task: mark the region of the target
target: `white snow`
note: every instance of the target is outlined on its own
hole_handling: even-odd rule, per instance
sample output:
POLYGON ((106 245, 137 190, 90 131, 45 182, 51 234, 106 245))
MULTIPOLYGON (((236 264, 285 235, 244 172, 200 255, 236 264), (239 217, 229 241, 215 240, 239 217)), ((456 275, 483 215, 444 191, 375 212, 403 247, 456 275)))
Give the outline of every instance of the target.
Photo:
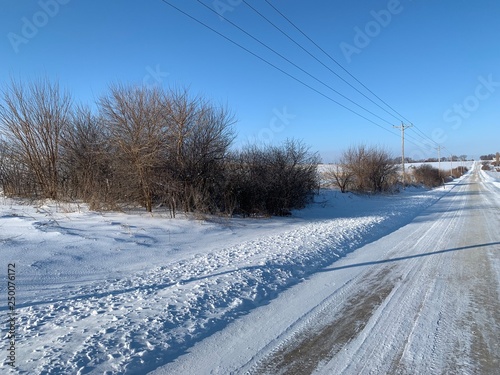
MULTIPOLYGON (((3 329, 7 324, 7 263, 16 263, 16 365, 19 372, 33 374, 143 374, 154 370, 165 374, 161 367, 173 363, 203 340, 227 328, 244 330, 241 322, 259 307, 264 309, 280 295, 299 293, 305 279, 321 277, 321 271, 356 250, 408 224, 420 213, 456 186, 456 182, 432 191, 411 188, 397 195, 359 196, 324 190, 308 208, 293 213, 292 217, 267 219, 211 218, 200 220, 190 217, 171 219, 167 212, 155 212, 151 215, 140 212, 112 213, 92 213, 85 206, 47 202, 35 204, 0 197, 0 253, 2 272, 0 315, 2 330, 0 345, 0 369, 4 372, 10 368, 6 356, 8 343, 3 329)), ((287 326, 287 311, 283 310, 275 317, 277 330, 287 326)), ((234 348, 236 354, 241 348, 260 346, 256 339, 234 348)), ((301 309, 299 300, 288 309, 301 309)))
POLYGON ((487 171, 481 170, 482 177, 487 181, 498 187, 500 187, 500 172, 492 171, 487 171))

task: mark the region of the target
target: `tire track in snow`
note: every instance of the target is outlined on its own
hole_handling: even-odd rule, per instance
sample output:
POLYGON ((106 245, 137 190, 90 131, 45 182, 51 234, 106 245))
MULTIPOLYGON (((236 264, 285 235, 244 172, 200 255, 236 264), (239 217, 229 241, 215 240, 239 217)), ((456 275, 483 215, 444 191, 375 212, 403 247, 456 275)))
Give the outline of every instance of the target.
MULTIPOLYGON (((336 339, 334 347, 329 353, 323 348, 323 352, 327 354, 317 364, 331 360, 341 349, 346 350, 349 354, 346 367, 335 367, 335 373, 365 373, 373 370, 367 369, 372 365, 369 360, 364 361, 360 358, 369 358, 375 350, 380 350, 381 345, 386 345, 385 337, 380 337, 379 345, 366 351, 363 338, 354 339, 359 336, 369 336, 372 328, 379 320, 385 318, 384 309, 390 310, 393 306, 388 306, 388 302, 396 303, 402 316, 414 310, 414 306, 418 296, 414 294, 408 294, 398 289, 407 289, 409 283, 416 285, 428 281, 423 277, 418 278, 421 265, 419 258, 407 260, 404 268, 399 265, 388 268, 384 267, 378 272, 374 265, 372 272, 377 272, 384 275, 384 277, 375 277, 376 282, 368 282, 370 278, 364 273, 358 277, 349 290, 344 292, 352 293, 358 288, 364 291, 368 283, 369 293, 356 291, 353 298, 360 300, 359 306, 365 311, 370 310, 362 307, 364 303, 370 304, 373 300, 380 301, 369 314, 364 315, 364 320, 359 321, 359 329, 349 330, 349 319, 353 314, 358 317, 357 310, 352 311, 349 302, 339 301, 344 307, 339 313, 335 313, 336 318, 330 326, 342 331, 346 329, 350 334, 347 340, 338 340, 332 332, 321 332, 320 335, 331 334, 331 338, 336 339), (392 275, 388 278, 389 270, 392 275), (371 318, 374 322, 368 322, 371 318), (352 364, 357 364, 354 368, 352 364)), ((417 247, 425 249, 435 245, 433 237, 427 235, 437 230, 446 235, 450 230, 450 223, 444 229, 441 222, 435 222, 425 232, 414 236, 414 240, 409 241, 417 247)), ((384 324, 384 328, 390 327, 394 331, 406 330, 406 322, 398 317, 391 316, 392 324, 384 324)), ((388 259, 398 259, 397 255, 401 256, 400 243, 386 253, 388 259)), ((302 372, 300 361, 297 368, 293 368, 290 373, 311 373, 308 371, 302 372)), ((378 373, 391 373, 389 369, 377 368, 378 373)), ((310 330, 306 327, 302 328, 311 336, 310 330)), ((400 349, 396 356, 403 356, 400 349)), ((392 333, 385 332, 388 337, 392 333)), ((268 371, 263 373, 272 373, 275 371, 268 371)), ((387 262, 381 261, 382 266, 387 262)), ((300 347, 300 352, 305 348, 300 347)))
POLYGON ((460 279, 455 281, 463 284, 462 293, 467 302, 467 310, 463 313, 461 325, 467 332, 470 338, 469 356, 470 360, 469 366, 476 372, 488 374, 497 372, 500 367, 500 343, 498 339, 500 332, 500 280, 498 272, 500 264, 498 255, 500 251, 497 223, 492 217, 497 217, 499 208, 498 201, 493 194, 484 194, 492 191, 481 180, 478 175, 474 175, 473 185, 471 189, 474 194, 470 196, 471 204, 481 208, 473 212, 471 220, 475 225, 469 229, 468 234, 464 233, 460 239, 462 246, 473 245, 472 238, 484 238, 490 245, 460 255, 456 262, 456 267, 461 270, 460 279))
POLYGON ((297 332, 277 349, 266 359, 260 361, 249 373, 254 374, 308 374, 313 372, 321 362, 332 358, 359 333, 363 330, 374 312, 391 292, 394 286, 391 282, 387 282, 386 277, 390 272, 389 267, 371 276, 373 283, 365 281, 367 289, 362 290, 351 296, 335 314, 337 318, 325 325, 304 331, 297 332), (380 283, 381 279, 385 283, 380 283))
POLYGON ((442 283, 453 270, 448 260, 451 253, 439 251, 450 247, 450 238, 454 236, 463 212, 465 202, 459 189, 451 199, 440 218, 423 234, 422 241, 412 241, 404 242, 405 247, 409 244, 410 254, 421 254, 425 257, 411 256, 405 263, 401 264, 405 274, 398 291, 387 304, 384 310, 380 311, 371 331, 364 333, 366 337, 375 336, 366 343, 360 340, 358 350, 351 356, 351 360, 341 373, 357 373, 362 374, 374 372, 392 374, 439 373, 443 368, 443 348, 449 345, 442 340, 448 338, 452 328, 448 309, 428 309, 438 299, 442 305, 448 297, 442 283), (422 345, 417 351, 412 349, 413 344, 422 345))
MULTIPOLYGON (((438 372, 443 369, 442 350, 448 344, 443 339, 447 340, 454 328, 453 319, 447 316, 451 312, 444 310, 436 310, 430 319, 423 311, 428 303, 439 291, 442 285, 442 280, 452 273, 453 265, 447 264, 449 254, 438 250, 447 248, 449 236, 454 236, 460 224, 466 202, 459 191, 455 193, 442 219, 434 222, 424 233, 419 232, 414 240, 410 240, 405 244, 411 244, 411 255, 390 272, 393 276, 377 285, 370 285, 374 293, 369 297, 355 293, 353 298, 363 301, 383 300, 365 318, 372 322, 362 320, 360 331, 353 329, 349 317, 357 312, 349 308, 349 303, 341 302, 345 307, 330 324, 325 325, 319 330, 310 323, 297 332, 253 367, 250 373, 280 373, 295 374, 310 373, 323 361, 327 361, 332 358, 343 348, 350 354, 342 362, 346 365, 329 366, 326 373, 347 374, 376 373, 415 373, 411 368, 416 359, 409 349, 413 340, 422 341, 422 327, 435 326, 435 331, 426 333, 431 335, 424 342, 434 342, 429 353, 428 348, 424 350, 425 357, 420 359, 419 372, 425 371, 438 372), (368 337, 374 334, 378 335, 377 344, 367 348, 363 337, 368 337), (350 335, 348 340, 341 339, 337 334, 345 329, 350 335), (373 363, 373 357, 380 354, 381 347, 386 354, 373 363), (437 254, 431 257, 424 250, 435 249, 437 254), (409 326, 407 316, 413 316, 413 324, 409 326), (393 306, 397 306, 395 315, 393 306)), ((395 254, 400 246, 396 245, 389 253, 395 254)), ((356 279, 363 285, 366 275, 356 279)), ((443 298, 449 298, 445 291, 441 291, 443 298)), ((350 285, 351 293, 354 286, 350 285)))
POLYGON ((445 253, 441 252, 432 257, 422 258, 422 262, 411 261, 414 265, 413 276, 407 279, 401 291, 421 302, 417 305, 409 298, 406 303, 395 297, 391 307, 379 313, 382 318, 380 328, 366 333, 366 337, 375 336, 366 345, 369 349, 364 354, 362 349, 345 361, 349 365, 342 371, 332 361, 324 373, 353 374, 376 373, 399 374, 430 373, 470 373, 493 374, 497 372, 500 354, 498 339, 500 332, 499 299, 495 292, 499 279, 487 270, 492 268, 491 257, 487 257, 496 242, 498 249, 498 231, 493 231, 491 216, 480 202, 482 195, 476 195, 474 185, 460 188, 448 215, 450 219, 447 227, 438 227, 440 235, 431 236, 440 242, 439 247, 451 250, 445 253), (394 326, 398 318, 407 324, 411 322, 412 330, 407 334, 403 324, 393 333, 386 328, 394 326), (406 346, 401 357, 396 350, 391 350, 391 345, 398 349, 402 344, 406 346), (477 214, 485 215, 483 220, 478 219, 477 214), (385 335, 389 337, 386 343, 382 340, 385 335), (482 232, 476 228, 486 229, 487 233, 482 232), (365 367, 358 367, 358 363, 364 363, 365 367))

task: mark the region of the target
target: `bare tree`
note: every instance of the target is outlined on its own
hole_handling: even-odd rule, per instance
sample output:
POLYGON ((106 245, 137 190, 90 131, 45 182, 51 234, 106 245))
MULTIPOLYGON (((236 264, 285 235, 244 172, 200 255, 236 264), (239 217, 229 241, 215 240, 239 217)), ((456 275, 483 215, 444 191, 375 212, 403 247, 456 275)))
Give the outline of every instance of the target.
POLYGON ((372 148, 369 153, 366 162, 368 180, 370 183, 372 191, 379 192, 385 191, 390 189, 390 187, 397 183, 397 179, 399 166, 393 162, 394 158, 386 150, 376 147, 378 148, 372 148))
POLYGON ((148 211, 152 210, 153 203, 164 203, 169 206, 173 215, 179 205, 186 211, 214 212, 220 210, 224 187, 223 170, 225 157, 234 138, 233 127, 234 119, 227 109, 215 106, 199 97, 192 98, 186 90, 171 90, 167 91, 157 88, 115 86, 110 89, 109 95, 102 97, 99 103, 102 117, 109 136, 112 159, 113 190, 119 193, 124 201, 141 201, 148 211))
POLYGON ((168 130, 167 115, 163 92, 158 88, 139 87, 116 85, 110 88, 109 94, 102 97, 99 102, 102 117, 109 132, 111 145, 114 149, 114 156, 117 163, 115 173, 122 178, 122 184, 120 192, 125 199, 133 200, 138 199, 145 207, 148 212, 152 211, 155 180, 155 170, 161 166, 163 161, 162 157, 167 145, 167 134, 168 130))
POLYGON ((341 191, 341 193, 346 193, 352 184, 354 179, 354 175, 352 171, 347 167, 346 162, 343 157, 339 162, 334 165, 328 167, 324 174, 325 179, 329 182, 338 187, 341 191))
POLYGON ((277 212, 273 212, 280 214, 286 213, 293 208, 303 208, 306 204, 308 200, 314 193, 315 189, 319 186, 317 168, 320 159, 316 153, 312 153, 308 147, 303 143, 299 141, 290 139, 285 141, 281 147, 271 147, 271 163, 274 173, 278 178, 274 180, 277 183, 274 185, 275 201, 279 203, 277 212))
POLYGON ((343 167, 348 174, 352 175, 352 189, 359 191, 363 191, 367 189, 366 176, 366 170, 364 166, 364 162, 367 158, 367 151, 366 146, 362 145, 355 147, 350 147, 345 151, 343 153, 341 157, 343 160, 343 167))
POLYGON ((224 107, 216 106, 200 98, 191 98, 186 90, 173 90, 168 93, 169 113, 168 125, 170 130, 168 146, 169 154, 169 161, 168 165, 170 178, 169 189, 174 192, 175 200, 180 204, 186 212, 195 211, 212 212, 218 210, 222 199, 224 162, 234 137, 233 125, 235 117, 224 107))
POLYGON ((112 174, 111 169, 113 161, 108 140, 109 136, 101 118, 97 116, 87 107, 80 106, 73 112, 70 123, 63 133, 61 142, 62 176, 64 193, 69 197, 81 199, 90 203, 91 207, 96 209, 113 204, 110 199, 111 195, 112 174))
POLYGON ((16 189, 17 184, 13 180, 17 174, 14 170, 14 164, 12 161, 9 148, 7 142, 0 137, 0 184, 2 192, 7 195, 15 195, 16 189))
POLYGON ((350 148, 342 154, 343 163, 343 167, 347 173, 352 176, 354 190, 360 191, 381 192, 387 190, 396 182, 397 178, 398 165, 394 162, 394 158, 385 150, 379 147, 373 147, 369 148, 364 145, 350 148))
POLYGON ((18 163, 24 171, 28 171, 34 178, 38 192, 41 196, 54 199, 58 197, 60 163, 59 156, 61 135, 67 125, 71 110, 71 99, 68 93, 61 92, 58 83, 52 83, 45 79, 24 84, 12 80, 10 86, 3 89, 3 101, 0 105, 0 119, 3 126, 0 130, 10 149, 10 156, 12 163, 18 163))

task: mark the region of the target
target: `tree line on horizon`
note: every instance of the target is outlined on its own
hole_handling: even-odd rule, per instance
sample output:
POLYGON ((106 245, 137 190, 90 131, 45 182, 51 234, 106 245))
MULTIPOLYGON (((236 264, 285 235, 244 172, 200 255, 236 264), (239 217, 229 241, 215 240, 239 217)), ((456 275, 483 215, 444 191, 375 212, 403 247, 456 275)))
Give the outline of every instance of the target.
POLYGON ((317 166, 320 158, 300 141, 288 140, 277 146, 249 145, 240 150, 232 149, 235 136, 233 115, 226 107, 215 105, 206 98, 191 96, 189 90, 115 84, 96 102, 97 112, 86 106, 74 104, 70 94, 60 88, 59 84, 43 79, 29 82, 13 81, 2 89, 0 100, 0 186, 5 195, 38 199, 79 200, 88 203, 91 210, 118 209, 128 205, 140 205, 150 212, 156 207, 166 207, 174 217, 177 211, 188 212, 233 215, 287 215, 292 209, 304 207, 318 186, 317 166))
POLYGON ((494 153, 496 154, 490 153, 492 154, 481 155, 480 158, 481 161, 490 161, 495 160, 495 162, 499 162, 500 160, 500 153, 498 152, 494 153))

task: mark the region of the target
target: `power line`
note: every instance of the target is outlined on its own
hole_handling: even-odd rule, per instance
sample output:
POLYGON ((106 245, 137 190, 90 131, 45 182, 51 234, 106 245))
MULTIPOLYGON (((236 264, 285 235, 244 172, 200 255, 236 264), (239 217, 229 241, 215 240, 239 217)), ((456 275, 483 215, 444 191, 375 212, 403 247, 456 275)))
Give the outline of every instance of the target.
MULTIPOLYGON (((429 137, 419 130, 419 133, 415 132, 414 135, 420 137, 420 139, 416 139, 415 137, 410 134, 406 135, 410 138, 416 141, 417 142, 421 142, 421 140, 426 141, 424 142, 430 143, 426 140, 430 140, 431 144, 433 145, 437 145, 438 143, 431 138, 429 137)), ((417 128, 416 125, 412 124, 411 129, 413 129, 417 128)))
POLYGON ((356 111, 337 101, 329 96, 325 94, 296 77, 277 66, 264 58, 253 52, 239 43, 221 33, 205 23, 174 5, 166 0, 160 0, 172 8, 176 10, 194 21, 210 30, 233 44, 277 70, 296 81, 315 92, 343 108, 388 132, 394 135, 398 135, 383 126, 377 123, 356 111))
MULTIPOLYGON (((365 85, 332 56, 327 52, 311 38, 304 32, 292 21, 275 6, 267 0, 264 1, 272 8, 294 28, 339 67, 360 85, 371 94, 381 102, 402 118, 408 123, 412 122, 409 120, 376 94, 365 85)), ((422 137, 431 141, 432 143, 437 145, 438 143, 428 136, 421 131, 418 126, 412 124, 412 128, 416 130, 420 133, 422 137)), ((295 43, 298 44, 296 42, 280 29, 278 28, 284 34, 295 43)), ((337 73, 332 72, 340 78, 345 82, 348 82, 340 77, 337 73)), ((366 96, 366 95, 362 94, 372 102, 375 102, 366 96)), ((249 5, 246 0, 242 0, 245 4, 249 5)), ((262 15, 266 20, 272 24, 267 18, 262 15)), ((421 146, 409 141, 419 147, 421 146)), ((352 84, 347 83, 352 87, 352 84)), ((395 115, 390 114, 395 118, 395 115)), ((380 108, 382 106, 376 105, 380 108)), ((415 139, 409 135, 410 138, 415 139)), ((318 59, 313 56, 316 60, 318 59)), ((390 113, 385 110, 385 112, 390 113)), ((274 25, 274 23, 273 26, 278 27, 274 25)))
POLYGON ((279 14, 299 32, 330 59, 345 72, 359 84, 381 102, 393 111, 403 119, 409 123, 412 123, 407 118, 402 115, 391 106, 385 101, 377 95, 359 80, 345 68, 334 58, 306 34, 278 9, 272 4, 267 0, 263 0, 279 14))
POLYGON ((416 126, 414 126, 414 130, 415 129, 424 137, 428 138, 428 136, 424 133, 416 126))
POLYGON ((244 3, 256 13, 270 24, 276 29, 284 35, 297 46, 337 77, 352 88, 357 92, 374 104, 388 114, 400 122, 401 119, 397 117, 365 94, 344 78, 319 59, 303 46, 294 39, 282 29, 270 20, 263 14, 245 0, 241 0, 244 3))
POLYGON ((391 122, 386 120, 352 100, 332 87, 316 77, 302 68, 280 53, 245 30, 227 18, 220 14, 214 9, 205 4, 200 0, 195 0, 200 4, 212 12, 216 14, 230 24, 242 32, 267 49, 286 61, 290 64, 322 85, 333 91, 335 93, 351 103, 367 112, 373 116, 384 122, 390 123, 391 122))
MULTIPOLYGON (((341 107, 371 123, 387 132, 397 136, 397 134, 356 111, 339 102, 300 79, 291 74, 254 52, 245 47, 241 44, 232 39, 200 20, 166 0, 161 0, 166 4, 184 15, 213 32, 255 57, 299 83, 341 107)), ((218 13, 213 9, 204 4, 200 0, 196 0, 202 5, 219 16, 238 29, 292 65, 334 92, 372 115, 385 122, 390 123, 390 122, 384 119, 340 93, 329 85, 325 84, 316 77, 313 76, 281 54, 276 51, 247 32, 240 27, 218 13)), ((420 145, 414 142, 410 141, 409 142, 420 148, 420 145)), ((354 76, 352 77, 361 84, 354 76)))

